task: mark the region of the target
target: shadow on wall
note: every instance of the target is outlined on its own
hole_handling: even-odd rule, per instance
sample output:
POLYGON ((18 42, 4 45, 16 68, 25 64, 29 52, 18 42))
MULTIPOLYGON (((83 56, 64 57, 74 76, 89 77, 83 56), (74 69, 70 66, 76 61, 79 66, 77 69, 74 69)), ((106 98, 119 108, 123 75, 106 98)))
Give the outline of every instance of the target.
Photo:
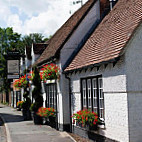
POLYGON ((110 139, 98 134, 93 133, 95 132, 88 131, 88 138, 96 142, 118 142, 114 140, 112 140, 110 139))

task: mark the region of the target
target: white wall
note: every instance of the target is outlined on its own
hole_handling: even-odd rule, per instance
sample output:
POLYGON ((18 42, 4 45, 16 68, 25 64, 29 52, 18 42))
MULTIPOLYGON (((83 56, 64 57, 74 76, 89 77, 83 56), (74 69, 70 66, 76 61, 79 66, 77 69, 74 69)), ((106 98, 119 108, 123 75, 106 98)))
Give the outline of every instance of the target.
POLYGON ((99 129, 98 133, 107 137, 118 141, 127 142, 129 141, 128 130, 128 113, 126 85, 126 75, 125 62, 123 56, 117 63, 114 67, 112 66, 114 65, 110 64, 105 68, 103 64, 97 72, 97 68, 95 68, 91 71, 87 70, 87 72, 83 71, 80 73, 78 73, 70 75, 71 79, 72 89, 72 105, 73 113, 81 109, 81 102, 80 83, 80 78, 85 78, 83 77, 102 75, 103 81, 104 103, 105 101, 105 129, 99 129))
POLYGON ((69 88, 69 83, 67 79, 66 79, 64 74, 61 74, 62 71, 61 66, 60 59, 56 64, 60 67, 61 71, 60 69, 60 78, 61 79, 57 80, 57 106, 59 114, 58 115, 58 123, 61 124, 69 124, 70 117, 69 114, 69 94, 68 96, 69 88))
POLYGON ((40 57, 40 54, 35 54, 33 48, 33 43, 32 46, 31 50, 32 62, 32 66, 34 64, 36 60, 40 57))
POLYGON ((30 65, 31 65, 32 61, 32 60, 27 59, 27 56, 25 59, 26 67, 27 70, 30 65))
MULTIPOLYGON (((94 23, 99 19, 100 19, 100 9, 99 0, 98 0, 91 9, 87 15, 80 24, 69 39, 65 44, 61 50, 60 55, 60 59, 57 63, 60 67, 62 73, 62 68, 71 55, 75 49, 79 45, 81 41, 88 32, 94 23)), ((66 79, 64 74, 61 74, 60 77, 60 79, 57 84, 58 92, 57 96, 58 104, 58 109, 59 113, 58 120, 59 118, 58 122, 61 124, 69 124, 70 122, 69 105, 69 81, 66 79)))
POLYGON ((126 58, 126 62, 127 78, 127 82, 128 100, 129 120, 129 126, 130 142, 141 142, 142 140, 142 23, 141 25, 137 30, 134 35, 132 39, 129 43, 126 48, 126 54, 125 52, 126 58))
POLYGON ((91 9, 87 15, 80 24, 69 39, 63 47, 61 51, 61 57, 60 55, 61 63, 62 68, 63 66, 66 62, 67 60, 73 52, 76 47, 77 49, 77 47, 81 41, 88 32, 94 23, 99 19, 100 19, 100 4, 99 0, 95 3, 95 4, 91 9))

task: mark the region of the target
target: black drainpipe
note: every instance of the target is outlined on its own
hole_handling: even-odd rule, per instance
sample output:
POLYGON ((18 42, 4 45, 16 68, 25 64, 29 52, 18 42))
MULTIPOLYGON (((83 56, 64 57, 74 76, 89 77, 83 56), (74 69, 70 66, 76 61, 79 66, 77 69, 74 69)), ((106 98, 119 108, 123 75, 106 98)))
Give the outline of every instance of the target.
POLYGON ((71 80, 67 75, 65 72, 65 78, 68 79, 69 83, 69 106, 70 120, 70 131, 72 134, 72 120, 71 116, 72 116, 71 103, 71 94, 72 96, 71 87, 71 80))

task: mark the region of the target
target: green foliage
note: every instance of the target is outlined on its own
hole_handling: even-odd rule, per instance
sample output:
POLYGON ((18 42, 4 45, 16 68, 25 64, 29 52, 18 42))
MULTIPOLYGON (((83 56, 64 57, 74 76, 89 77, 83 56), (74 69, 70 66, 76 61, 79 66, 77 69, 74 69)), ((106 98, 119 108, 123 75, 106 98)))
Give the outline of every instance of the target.
POLYGON ((21 38, 21 35, 15 32, 14 32, 12 28, 8 27, 9 28, 0 28, 0 49, 1 53, 0 58, 0 78, 4 79, 3 80, 3 85, 0 86, 0 91, 5 91, 6 93, 9 89, 10 84, 7 79, 7 72, 6 65, 6 61, 3 55, 3 54, 8 52, 9 51, 19 51, 21 55, 22 54, 24 53, 24 46, 23 42, 21 38))
POLYGON ((43 43, 44 42, 43 35, 38 33, 31 33, 33 34, 26 35, 22 38, 24 45, 31 47, 33 43, 43 43))
POLYGON ((33 109, 31 110, 37 112, 40 107, 42 107, 43 103, 43 98, 41 94, 41 81, 39 73, 39 69, 38 71, 37 67, 34 67, 33 71, 35 75, 34 74, 33 83, 34 87, 35 86, 33 91, 32 94, 33 98, 35 99, 35 103, 33 104, 32 105, 31 109, 33 109))
POLYGON ((0 48, 1 48, 3 53, 9 51, 17 50, 18 51, 22 54, 24 53, 24 46, 23 42, 21 38, 21 34, 19 34, 15 32, 14 32, 12 28, 9 27, 5 29, 0 28, 0 41, 1 45, 0 48))
POLYGON ((26 101, 23 102, 22 107, 24 110, 29 110, 31 105, 31 99, 28 97, 26 97, 26 101))
POLYGON ((24 91, 23 98, 24 96, 24 101, 22 105, 22 108, 26 110, 29 110, 31 105, 31 99, 29 97, 29 83, 27 83, 25 87, 24 85, 24 91))

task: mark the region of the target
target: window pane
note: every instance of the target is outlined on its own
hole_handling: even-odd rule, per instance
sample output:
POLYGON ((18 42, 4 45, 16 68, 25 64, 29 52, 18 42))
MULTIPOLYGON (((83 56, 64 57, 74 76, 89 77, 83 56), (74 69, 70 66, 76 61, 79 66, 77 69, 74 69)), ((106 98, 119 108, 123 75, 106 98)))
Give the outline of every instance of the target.
POLYGON ((99 106, 100 118, 103 118, 104 120, 104 96, 102 88, 102 78, 98 78, 98 83, 99 89, 98 87, 99 91, 99 106))
POLYGON ((93 111, 99 114, 99 117, 104 119, 104 99, 103 88, 102 79, 100 76, 99 78, 97 77, 95 78, 83 79, 82 82, 82 94, 83 100, 82 105, 83 103, 83 108, 87 108, 91 109, 93 106, 93 111), (87 95, 86 93, 87 91, 87 95))
POLYGON ((88 108, 91 108, 92 104, 91 106, 91 79, 88 79, 87 81, 87 85, 88 97, 88 108))
POLYGON ((47 107, 52 107, 56 109, 56 84, 47 84, 47 93, 46 91, 47 95, 47 107))
POLYGON ((97 104, 98 106, 97 99, 97 79, 95 77, 92 81, 93 91, 93 110, 94 112, 98 112, 97 108, 98 108, 97 104))
POLYGON ((82 93, 83 99, 83 108, 86 108, 86 81, 84 80, 82 80, 82 91, 83 95, 82 93))

